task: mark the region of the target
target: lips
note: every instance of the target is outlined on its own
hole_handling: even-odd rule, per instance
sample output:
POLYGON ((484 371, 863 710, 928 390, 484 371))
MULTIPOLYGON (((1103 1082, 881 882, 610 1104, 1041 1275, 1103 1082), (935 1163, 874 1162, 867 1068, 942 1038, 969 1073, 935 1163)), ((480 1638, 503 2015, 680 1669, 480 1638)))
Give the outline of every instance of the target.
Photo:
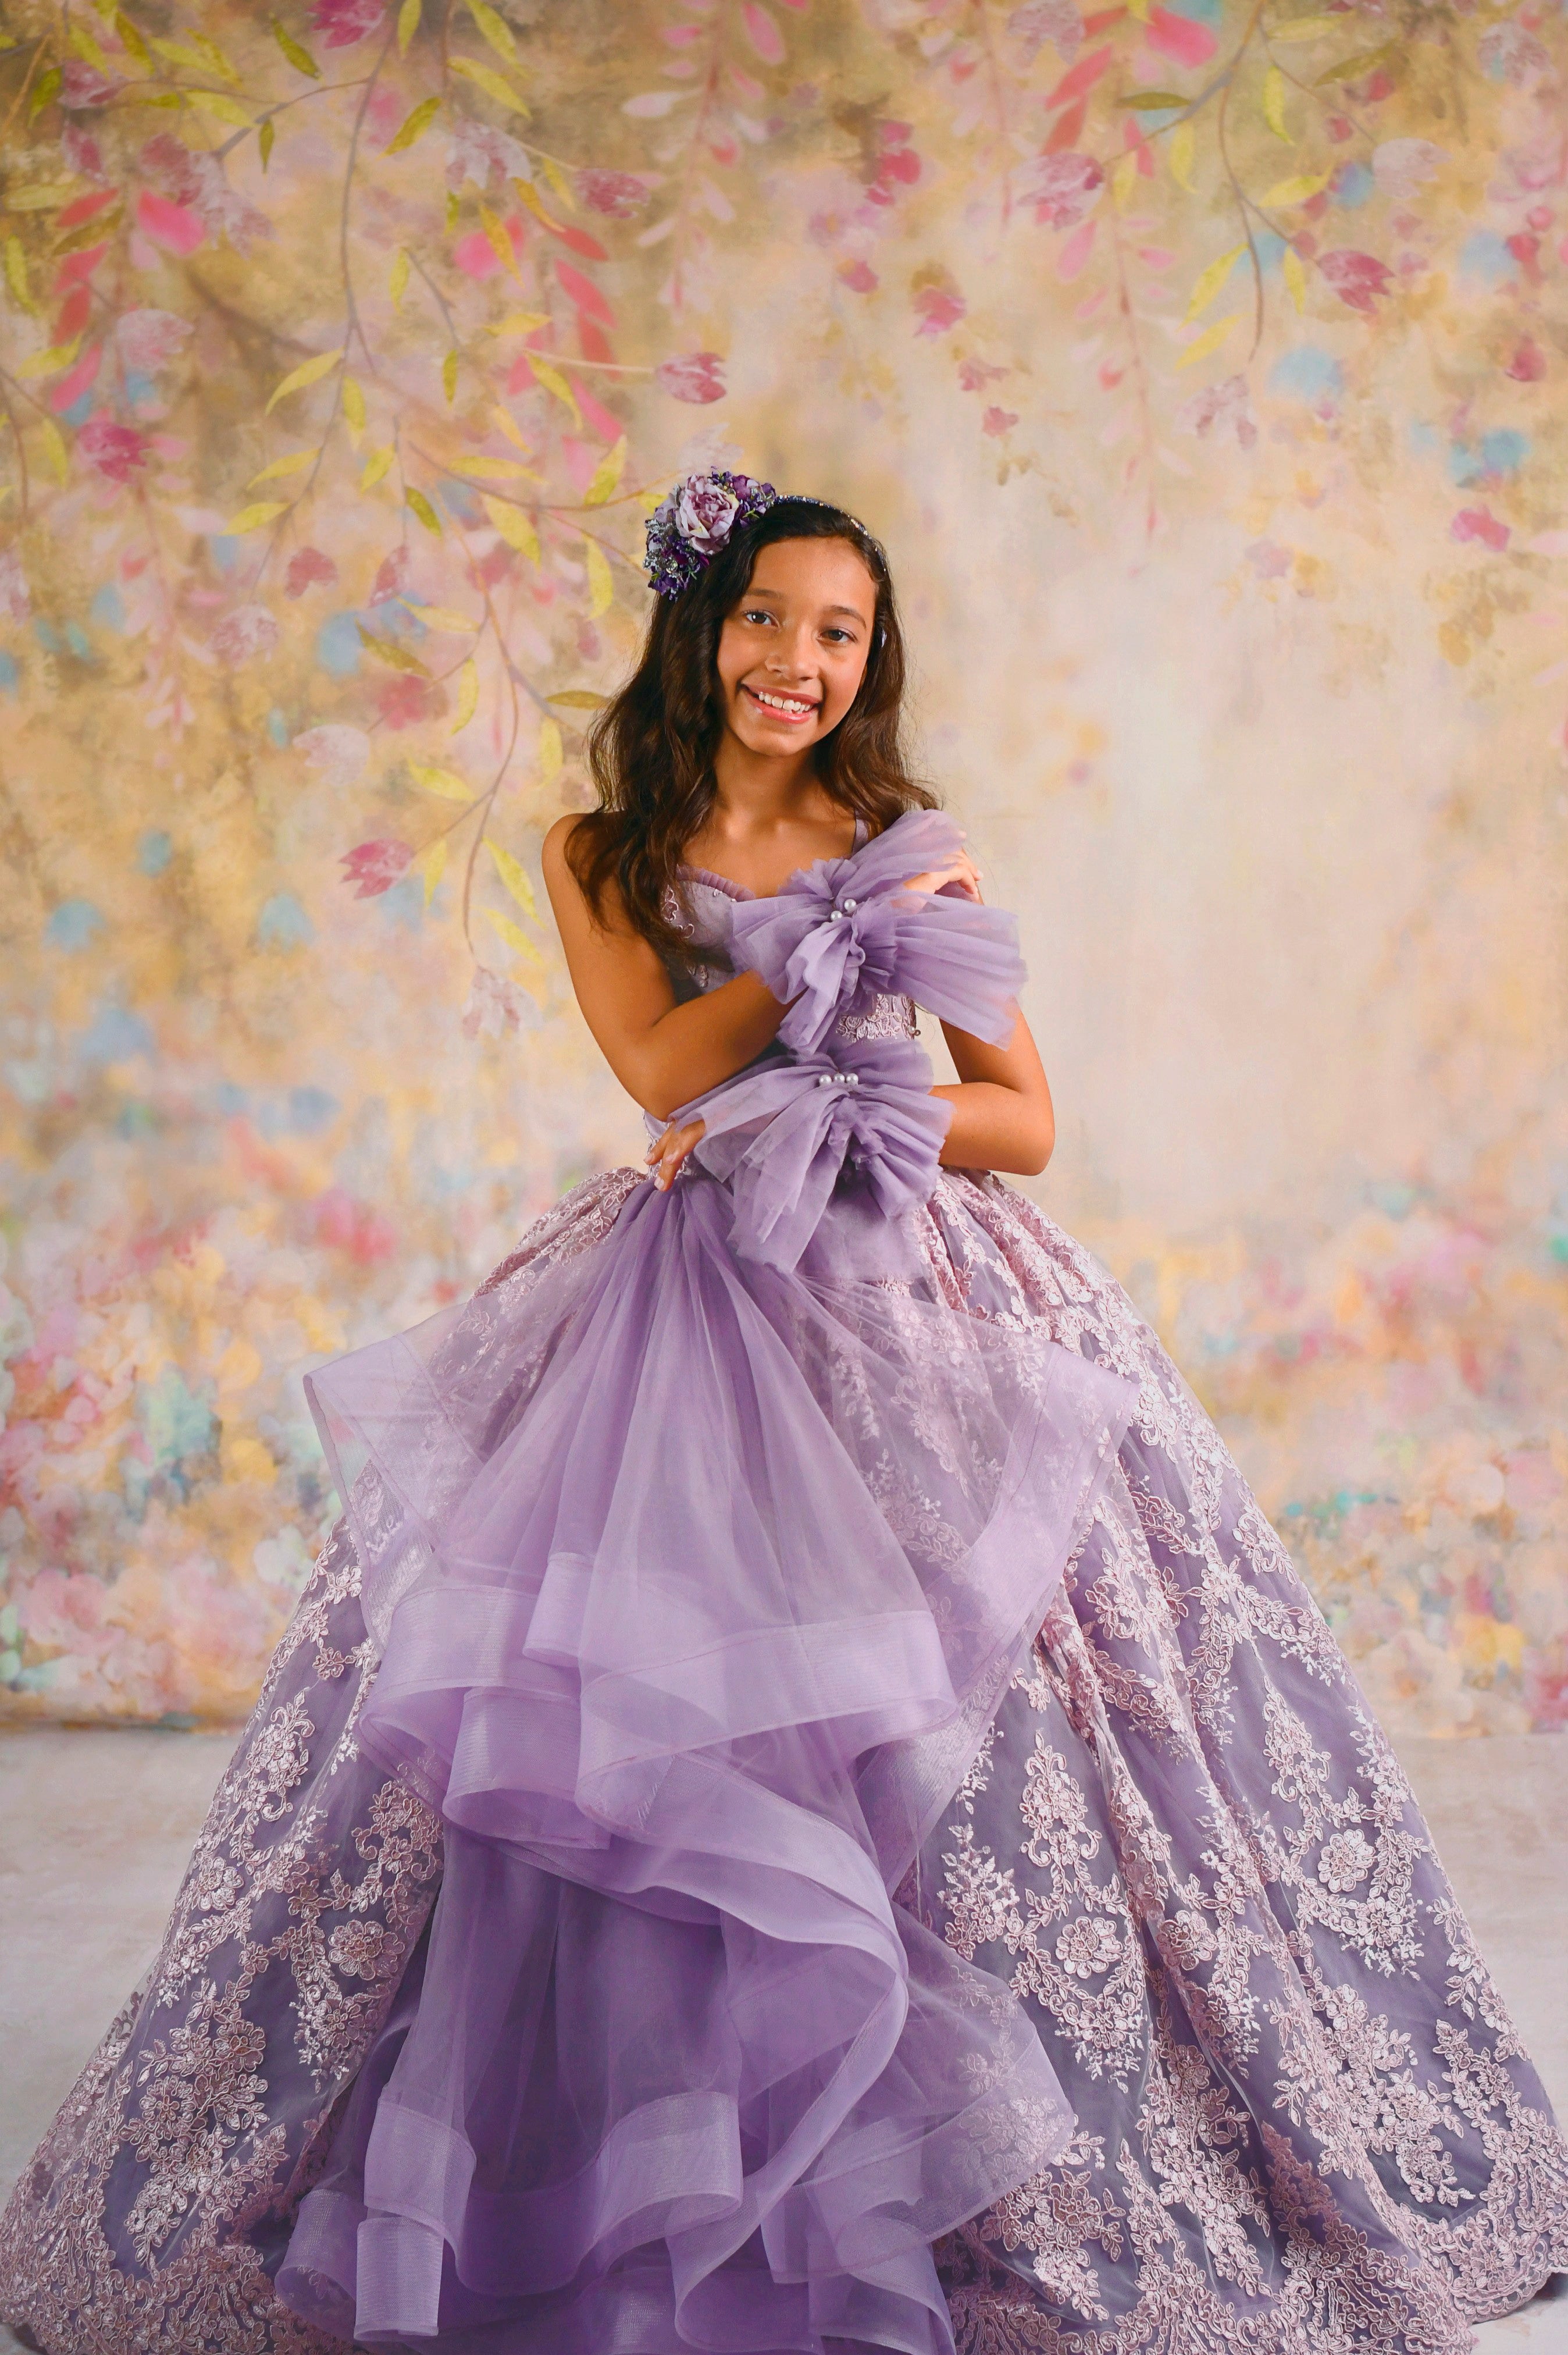
POLYGON ((814 719, 820 708, 816 702, 807 698, 787 697, 758 689, 742 681, 742 691, 751 701, 755 709, 768 719, 785 725, 800 725, 814 719))

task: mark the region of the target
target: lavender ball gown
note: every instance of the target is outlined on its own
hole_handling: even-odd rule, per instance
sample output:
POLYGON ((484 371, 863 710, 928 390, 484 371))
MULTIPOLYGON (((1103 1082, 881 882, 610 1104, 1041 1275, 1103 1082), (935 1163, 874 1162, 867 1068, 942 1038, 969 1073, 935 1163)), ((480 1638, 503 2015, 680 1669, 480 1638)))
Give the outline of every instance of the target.
POLYGON ((936 1169, 942 1130, 906 995, 983 1034, 1001 1035, 1017 962, 994 912, 911 905, 895 885, 942 847, 946 820, 922 814, 767 901, 690 872, 678 919, 718 960, 680 969, 688 996, 745 961, 797 1002, 779 1048, 708 1099, 702 1159, 663 1197, 630 1168, 578 1187, 460 1309, 320 1370, 312 1400, 345 1501, 204 1828, 157 1962, 83 2073, 0 2220, 0 2314, 48 2355, 326 2355, 349 2344, 479 2355, 768 2355, 894 2349, 906 2355, 1446 2355, 1568 2263, 1568 2152, 1444 1877, 1407 1785, 1311 1600, 1198 1405, 1114 1281, 999 1179, 936 1169))

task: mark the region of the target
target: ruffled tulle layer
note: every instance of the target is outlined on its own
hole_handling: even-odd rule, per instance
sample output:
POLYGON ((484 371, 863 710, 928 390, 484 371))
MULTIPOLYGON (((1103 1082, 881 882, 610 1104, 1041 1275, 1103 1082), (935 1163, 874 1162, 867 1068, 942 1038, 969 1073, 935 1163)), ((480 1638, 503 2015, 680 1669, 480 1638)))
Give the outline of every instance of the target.
POLYGON ((609 1239, 481 1323, 473 1306, 323 1369, 313 1394, 364 1562, 366 1614, 385 1652, 361 1728, 366 1748, 442 1808, 447 1869, 428 1939, 341 2119, 328 2170, 303 2205, 278 2286, 295 2309, 362 2342, 591 2355, 819 2349, 827 2339, 933 2355, 951 2339, 928 2244, 1061 2154, 1073 2121, 1032 2024, 1010 1996, 893 1902, 889 1894, 965 1772, 1062 1572, 1131 1410, 1132 1386, 1028 1330, 954 1315, 896 1284, 816 1284, 736 1258, 727 1189, 700 1178, 637 1190, 609 1239))

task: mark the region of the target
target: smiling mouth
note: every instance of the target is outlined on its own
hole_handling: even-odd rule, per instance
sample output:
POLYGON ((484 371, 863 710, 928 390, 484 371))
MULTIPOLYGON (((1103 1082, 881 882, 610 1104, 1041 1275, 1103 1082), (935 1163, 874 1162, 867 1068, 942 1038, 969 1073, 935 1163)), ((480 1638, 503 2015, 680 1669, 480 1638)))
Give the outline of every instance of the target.
POLYGON ((760 709, 773 718, 792 724, 798 724, 815 717, 820 706, 810 699, 789 697, 756 688, 742 681, 742 689, 760 709))

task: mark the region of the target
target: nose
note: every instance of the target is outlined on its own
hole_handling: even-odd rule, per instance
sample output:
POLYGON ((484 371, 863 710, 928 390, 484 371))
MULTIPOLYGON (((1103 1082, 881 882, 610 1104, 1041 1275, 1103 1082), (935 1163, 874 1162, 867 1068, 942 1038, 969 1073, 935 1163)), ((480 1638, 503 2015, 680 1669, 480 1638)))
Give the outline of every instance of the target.
POLYGON ((767 667, 769 673, 782 678, 799 679, 810 676, 814 669, 813 650, 809 628, 803 623, 793 635, 774 645, 767 655, 767 667))

